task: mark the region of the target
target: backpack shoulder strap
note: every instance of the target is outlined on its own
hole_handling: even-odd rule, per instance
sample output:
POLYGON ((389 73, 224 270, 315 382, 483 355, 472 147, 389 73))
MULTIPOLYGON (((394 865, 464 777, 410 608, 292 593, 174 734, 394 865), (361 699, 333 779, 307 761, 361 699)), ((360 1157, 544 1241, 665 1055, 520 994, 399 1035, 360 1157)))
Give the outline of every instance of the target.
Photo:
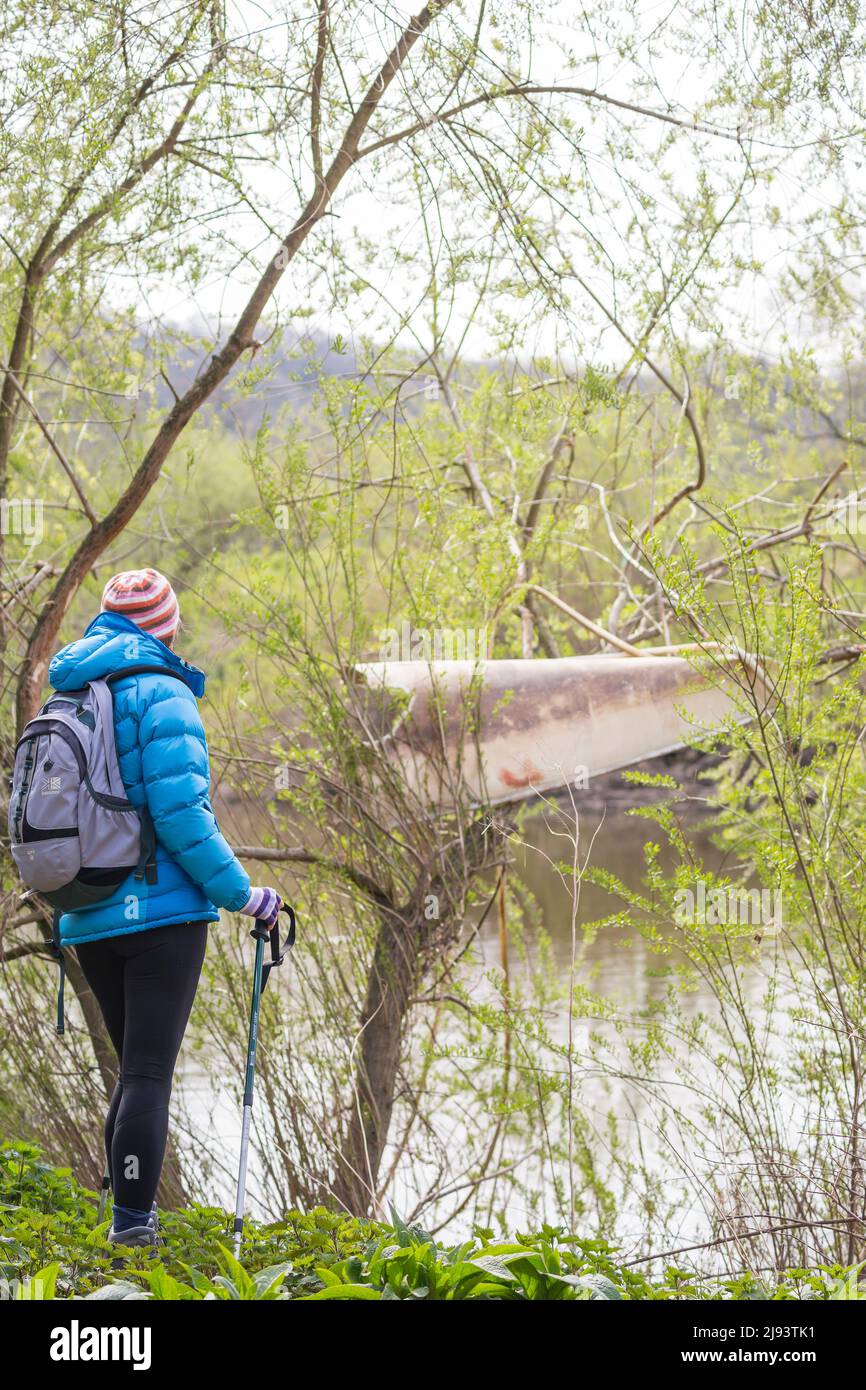
POLYGON ((64 997, 65 989, 65 958, 60 943, 59 921, 62 914, 59 908, 54 906, 52 916, 52 940, 51 945, 59 966, 59 972, 57 998, 57 1006, 55 1030, 57 1034, 61 1035, 65 1033, 64 997))
POLYGON ((185 684, 182 676, 175 670, 164 665, 154 664, 140 664, 127 667, 121 670, 111 673, 103 678, 107 684, 132 676, 142 674, 162 674, 178 680, 185 684))
MULTIPOLYGON (((157 882, 156 848, 157 844, 155 830, 146 802, 138 811, 141 828, 139 860, 135 872, 136 879, 140 881, 144 879, 150 886, 157 882)), ((96 687, 102 686, 110 694, 111 683, 132 675, 146 674, 163 674, 183 682, 181 676, 174 670, 166 666, 155 664, 141 664, 127 667, 90 684, 96 687)))

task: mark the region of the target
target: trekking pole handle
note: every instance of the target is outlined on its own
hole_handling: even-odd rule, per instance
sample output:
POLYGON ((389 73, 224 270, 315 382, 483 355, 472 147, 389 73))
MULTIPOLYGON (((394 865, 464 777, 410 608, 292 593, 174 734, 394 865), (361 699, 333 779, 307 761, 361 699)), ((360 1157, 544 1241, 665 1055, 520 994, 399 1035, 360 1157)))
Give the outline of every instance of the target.
POLYGON ((289 950, 295 945, 296 925, 296 917, 293 907, 287 903, 283 902, 280 910, 288 915, 289 919, 289 926, 284 946, 284 952, 289 950))
MULTIPOLYGON (((250 934, 254 939, 267 939, 279 934, 278 929, 279 924, 278 920, 271 926, 266 920, 257 918, 250 934)), ((296 916, 293 908, 287 903, 281 903, 280 912, 285 912, 289 917, 289 927, 284 946, 285 950, 291 949, 295 943, 296 923, 296 916)))
POLYGON ((295 943, 296 921, 294 909, 287 903, 282 903, 280 910, 289 915, 289 927, 285 941, 281 948, 279 932, 279 919, 271 926, 265 920, 257 919, 250 935, 258 941, 269 941, 271 958, 263 967, 261 988, 264 992, 271 969, 282 964, 285 956, 295 943))

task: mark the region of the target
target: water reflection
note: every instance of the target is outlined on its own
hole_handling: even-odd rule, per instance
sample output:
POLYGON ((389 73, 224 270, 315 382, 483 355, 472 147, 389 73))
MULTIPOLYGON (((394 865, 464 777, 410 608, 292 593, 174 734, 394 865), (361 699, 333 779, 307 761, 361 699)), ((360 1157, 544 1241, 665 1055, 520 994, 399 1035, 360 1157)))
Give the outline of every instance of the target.
MULTIPOLYGON (((586 936, 582 926, 619 910, 624 905, 605 889, 584 879, 581 886, 576 937, 576 982, 612 1000, 633 1018, 668 989, 670 963, 650 950, 635 927, 608 926, 586 936)), ((572 883, 567 871, 574 851, 565 833, 574 819, 551 802, 522 815, 510 848, 512 862, 509 873, 530 892, 549 940, 553 971, 565 982, 572 964, 572 883), (565 878, 555 865, 565 865, 565 878)), ((632 889, 642 890, 645 871, 645 844, 656 842, 662 866, 672 866, 673 859, 661 830, 651 821, 630 815, 620 800, 611 806, 580 814, 580 861, 613 873, 632 889)), ((223 1178, 214 1175, 217 1197, 225 1203, 231 1200, 231 1173, 239 1135, 240 1111, 233 1097, 212 1094, 208 1083, 190 1058, 181 1083, 191 1118, 208 1131, 211 1148, 218 1134, 217 1149, 225 1165, 223 1178)), ((637 1127, 649 1119, 645 1094, 641 1098, 630 1083, 591 1076, 581 1088, 581 1104, 603 1127, 606 1115, 612 1112, 623 1134, 637 1139, 637 1127)), ((479 937, 481 959, 476 987, 482 995, 493 989, 482 977, 500 962, 496 907, 487 916, 479 937)), ((696 818, 689 835, 706 868, 717 872, 725 869, 725 852, 713 844, 707 819, 696 818)), ((698 983, 681 1002, 685 1015, 715 1012, 712 991, 698 983)), ((548 1032, 558 1041, 566 1040, 568 1008, 564 999, 547 1013, 548 1032)), ((583 1055, 590 1031, 599 1032, 598 1020, 583 1018, 575 1021, 573 1035, 576 1052, 583 1055)), ((263 1186, 256 1158, 251 1154, 250 1209, 262 1213, 263 1186)), ((759 999, 761 974, 757 971, 745 990, 759 999)), ((664 1067, 654 1079, 659 1086, 674 1078, 664 1067)), ((532 927, 525 938, 530 956, 535 952, 532 927)), ((643 1147, 656 1148, 646 1131, 640 1135, 643 1147)), ((524 1213, 514 1212, 517 1223, 524 1213)))
MULTIPOLYGON (((610 926, 588 934, 583 929, 587 924, 610 916, 625 906, 619 898, 584 877, 581 883, 577 915, 576 972, 579 982, 633 1010, 662 995, 665 983, 659 977, 660 962, 635 929, 610 926)), ((572 834, 574 824, 570 809, 558 811, 555 805, 537 807, 523 819, 510 847, 514 865, 510 870, 530 892, 539 910, 541 922, 550 939, 554 966, 562 977, 570 971, 572 946, 572 845, 565 833, 572 834)), ((612 873, 633 891, 644 889, 645 845, 650 841, 660 846, 659 859, 664 868, 672 866, 673 857, 658 826, 628 813, 626 806, 615 805, 611 811, 600 806, 593 812, 579 816, 579 862, 612 873)), ((725 852, 713 843, 706 818, 701 818, 691 830, 691 840, 708 870, 721 871, 725 864, 725 852)), ((490 945, 498 929, 488 921, 482 932, 488 945, 485 954, 490 964, 495 960, 490 945)), ((698 989, 692 997, 696 1006, 711 1005, 711 995, 698 989)))

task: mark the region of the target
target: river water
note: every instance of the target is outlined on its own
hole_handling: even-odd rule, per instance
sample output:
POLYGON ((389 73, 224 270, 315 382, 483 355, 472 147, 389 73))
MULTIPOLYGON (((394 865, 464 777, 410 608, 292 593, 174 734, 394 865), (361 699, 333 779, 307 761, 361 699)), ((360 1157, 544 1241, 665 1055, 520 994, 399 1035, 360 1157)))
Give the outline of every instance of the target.
MULTIPOLYGON (((664 992, 665 984, 657 969, 659 963, 636 931, 609 926, 585 937, 580 925, 605 917, 622 905, 607 892, 584 879, 581 886, 576 934, 575 981, 613 1000, 630 1013, 637 1012, 664 992)), ((572 965, 572 883, 553 867, 556 862, 571 864, 572 845, 564 835, 569 819, 552 804, 536 809, 524 818, 510 848, 513 860, 510 870, 531 893, 550 943, 554 971, 565 981, 572 965)), ((181 1068, 179 1086, 192 1127, 191 1142, 200 1128, 218 1164, 211 1177, 213 1199, 231 1206, 241 1119, 235 1086, 218 1095, 189 1056, 181 1068)), ((664 840, 655 824, 628 814, 617 798, 613 805, 580 815, 579 860, 612 872, 632 888, 640 889, 644 870, 644 846, 648 840, 664 840)), ((630 1130, 640 1121, 640 1107, 627 1089, 591 1088, 583 1093, 582 1103, 596 1104, 601 1125, 607 1112, 613 1113, 627 1144, 630 1130)), ((497 915, 493 909, 481 931, 481 970, 497 970, 501 964, 497 915)), ((722 866, 723 853, 713 845, 704 822, 692 826, 692 839, 709 869, 722 866)), ((249 1177, 250 1209, 264 1216, 268 1210, 258 1164, 253 1155, 249 1177)), ((551 1034, 563 1041, 568 1026, 565 1002, 548 1014, 547 1023, 551 1034)), ((699 988, 688 995, 687 1013, 713 1009, 713 996, 699 988)), ((578 1050, 591 1025, 579 1019, 574 1034, 578 1050)), ((399 1185, 393 1195, 398 1208, 411 1199, 399 1185)), ((519 1226, 522 1213, 518 1208, 512 1213, 515 1226, 519 1226)), ((519 962, 509 962, 511 970, 520 970, 519 962)), ((641 1141, 646 1147, 648 1135, 641 1133, 641 1141)), ((436 1211, 425 1214, 432 1222, 436 1211)))

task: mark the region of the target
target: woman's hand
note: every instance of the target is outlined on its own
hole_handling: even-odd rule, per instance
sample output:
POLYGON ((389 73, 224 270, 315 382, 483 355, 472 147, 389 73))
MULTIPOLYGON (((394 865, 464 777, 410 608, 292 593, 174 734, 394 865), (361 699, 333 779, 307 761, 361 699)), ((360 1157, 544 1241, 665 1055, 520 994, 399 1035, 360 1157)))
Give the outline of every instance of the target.
POLYGON ((269 887, 252 887, 246 904, 240 909, 242 914, 255 918, 266 923, 269 927, 273 927, 277 920, 279 912, 282 906, 282 899, 276 891, 269 887))

